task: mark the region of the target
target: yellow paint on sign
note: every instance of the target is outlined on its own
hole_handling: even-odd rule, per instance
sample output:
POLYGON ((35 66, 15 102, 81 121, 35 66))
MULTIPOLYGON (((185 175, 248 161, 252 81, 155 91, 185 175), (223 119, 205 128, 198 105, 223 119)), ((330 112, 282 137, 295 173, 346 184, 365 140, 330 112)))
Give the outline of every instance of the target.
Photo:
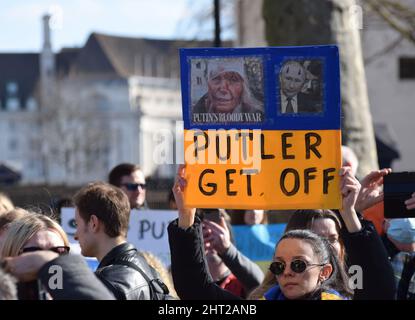
POLYGON ((341 197, 339 187, 340 177, 338 173, 341 165, 341 137, 340 130, 286 131, 242 130, 185 130, 185 149, 186 175, 188 183, 185 196, 186 205, 190 207, 207 208, 262 209, 337 209, 341 207, 341 197))

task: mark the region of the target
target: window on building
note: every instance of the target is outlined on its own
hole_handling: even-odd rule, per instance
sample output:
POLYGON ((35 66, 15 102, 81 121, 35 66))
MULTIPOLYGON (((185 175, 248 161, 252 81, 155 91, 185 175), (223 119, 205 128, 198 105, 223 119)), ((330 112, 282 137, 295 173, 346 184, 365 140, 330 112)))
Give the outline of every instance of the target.
POLYGON ((402 80, 406 80, 411 79, 415 80, 415 57, 400 57, 399 60, 399 78, 402 80))
POLYGON ((18 86, 16 82, 12 81, 11 81, 6 84, 6 91, 8 95, 9 96, 13 96, 17 95, 18 90, 18 86))
POLYGON ((201 77, 197 77, 196 79, 197 81, 197 85, 202 85, 202 81, 201 77))
POLYGON ((199 69, 201 69, 201 63, 199 62, 196 63, 196 68, 199 69))
POLYGON ((18 96, 18 86, 17 82, 13 81, 8 81, 6 84, 6 99, 5 106, 7 110, 12 111, 17 111, 20 107, 20 102, 18 96))
POLYGON ((8 97, 6 101, 6 109, 9 111, 15 111, 19 110, 20 106, 20 102, 18 98, 14 97, 8 97))

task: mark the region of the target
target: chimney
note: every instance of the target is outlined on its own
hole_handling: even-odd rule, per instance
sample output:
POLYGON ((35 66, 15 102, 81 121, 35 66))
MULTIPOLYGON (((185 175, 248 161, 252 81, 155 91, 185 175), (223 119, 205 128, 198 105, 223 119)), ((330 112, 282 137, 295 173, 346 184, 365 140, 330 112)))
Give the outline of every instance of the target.
POLYGON ((48 14, 46 14, 42 17, 43 21, 43 49, 51 49, 51 48, 50 29, 49 24, 51 16, 48 14))
POLYGON ((52 50, 51 39, 51 33, 49 23, 51 17, 49 14, 45 14, 42 18, 43 40, 43 46, 39 55, 40 69, 41 98, 41 104, 42 108, 46 108, 46 107, 50 101, 49 101, 54 92, 55 74, 55 58, 54 54, 52 50))

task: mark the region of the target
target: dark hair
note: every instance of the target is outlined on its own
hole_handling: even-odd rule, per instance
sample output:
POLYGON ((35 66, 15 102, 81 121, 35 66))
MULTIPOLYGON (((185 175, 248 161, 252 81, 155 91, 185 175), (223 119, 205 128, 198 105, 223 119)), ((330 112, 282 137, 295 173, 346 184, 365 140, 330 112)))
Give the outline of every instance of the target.
POLYGON ((339 241, 341 249, 340 257, 341 263, 344 263, 346 256, 343 240, 340 236, 340 233, 342 226, 341 222, 336 213, 330 210, 318 209, 308 209, 306 210, 296 210, 286 225, 285 232, 292 230, 311 230, 313 225, 314 221, 318 219, 331 219, 335 224, 336 229, 339 236, 339 241))
POLYGON ((342 265, 339 261, 336 254, 328 241, 313 232, 309 230, 291 230, 284 234, 279 241, 277 245, 284 239, 298 239, 303 240, 310 244, 314 253, 318 258, 320 263, 331 264, 333 268, 333 270, 329 278, 323 282, 318 290, 321 292, 328 289, 334 289, 342 295, 348 298, 352 296, 352 292, 348 286, 348 277, 342 265))
POLYGON ((129 163, 122 163, 113 168, 109 174, 109 178, 108 180, 110 184, 119 187, 121 186, 121 179, 123 176, 127 176, 138 170, 142 169, 137 165, 129 163))
POLYGON ((87 222, 90 220, 91 215, 97 216, 103 223, 105 227, 105 232, 109 237, 126 236, 128 229, 130 210, 130 206, 128 198, 124 192, 119 188, 103 182, 95 182, 87 185, 78 191, 74 197, 74 202, 82 219, 87 222))

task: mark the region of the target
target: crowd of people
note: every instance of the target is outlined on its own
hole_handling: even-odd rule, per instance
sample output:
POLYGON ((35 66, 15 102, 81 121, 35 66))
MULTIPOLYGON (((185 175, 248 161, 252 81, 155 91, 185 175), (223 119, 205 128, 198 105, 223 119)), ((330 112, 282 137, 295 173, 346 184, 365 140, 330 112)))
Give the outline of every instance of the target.
MULTIPOLYGON (((76 239, 79 243, 82 256, 96 258, 100 264, 95 272, 90 269, 81 255, 71 254, 67 234, 54 219, 44 214, 15 207, 6 195, 0 193, 0 299, 74 299, 141 300, 202 299, 207 300, 242 299, 289 300, 299 299, 316 300, 328 300, 415 299, 415 218, 395 219, 377 218, 376 223, 382 221, 380 233, 364 212, 383 201, 382 178, 391 173, 391 169, 375 170, 359 181, 355 176, 358 161, 349 150, 343 149, 343 166, 340 170, 342 203, 342 210, 315 209, 295 211, 288 222, 283 235, 275 245, 268 269, 264 275, 261 268, 238 250, 233 235, 230 215, 223 208, 201 209, 185 207, 184 194, 187 185, 185 165, 179 166, 169 203, 178 213, 178 218, 168 225, 171 265, 168 270, 155 255, 143 251, 126 241, 131 209, 146 209, 146 182, 143 172, 134 164, 120 164, 110 172, 108 182, 96 182, 85 185, 71 199, 75 209, 76 239)), ((249 210, 242 215, 242 222, 248 225, 267 224, 267 214, 260 210, 249 210)), ((415 193, 404 203, 409 210, 415 209, 415 193)))

